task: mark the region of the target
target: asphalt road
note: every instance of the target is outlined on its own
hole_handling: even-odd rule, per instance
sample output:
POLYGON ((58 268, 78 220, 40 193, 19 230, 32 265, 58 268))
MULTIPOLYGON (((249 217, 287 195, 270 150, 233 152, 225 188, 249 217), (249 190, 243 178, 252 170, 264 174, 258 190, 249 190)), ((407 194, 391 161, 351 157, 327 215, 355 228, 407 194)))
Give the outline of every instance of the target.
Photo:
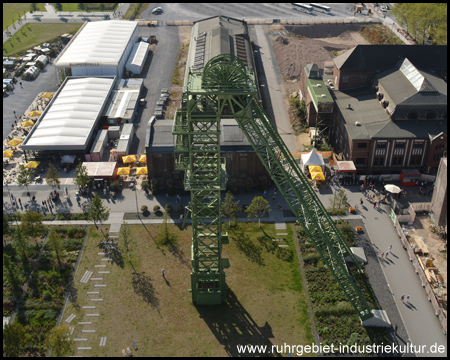
POLYGON ((154 48, 154 52, 147 58, 145 66, 141 76, 144 80, 144 88, 141 97, 145 98, 147 102, 146 106, 141 106, 135 119, 135 123, 139 123, 136 133, 137 140, 134 141, 130 149, 130 153, 135 154, 145 154, 145 139, 148 121, 153 116, 156 103, 159 99, 162 88, 170 88, 173 74, 180 47, 178 32, 178 27, 174 26, 159 26, 153 27, 139 26, 139 35, 143 37, 147 37, 151 35, 156 35, 157 43, 154 48))

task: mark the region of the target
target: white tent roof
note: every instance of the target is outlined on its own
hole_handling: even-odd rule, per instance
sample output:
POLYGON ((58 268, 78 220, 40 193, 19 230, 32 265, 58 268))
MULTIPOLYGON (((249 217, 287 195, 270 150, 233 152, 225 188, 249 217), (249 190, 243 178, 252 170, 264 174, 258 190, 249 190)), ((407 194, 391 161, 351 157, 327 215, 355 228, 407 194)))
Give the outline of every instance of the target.
POLYGON ((70 66, 76 63, 96 63, 112 65, 118 65, 125 49, 137 26, 137 22, 113 20, 108 21, 101 21, 89 23, 84 27, 65 51, 61 55, 57 61, 56 66, 70 66))
POLYGON ((84 150, 87 142, 100 113, 113 85, 114 79, 106 78, 97 78, 69 79, 59 93, 52 103, 50 107, 43 115, 33 129, 28 137, 22 145, 23 149, 44 149, 46 148, 55 150, 60 149, 84 150))
POLYGON ((305 165, 306 166, 313 165, 317 165, 324 166, 325 164, 323 160, 323 158, 321 154, 317 154, 315 149, 313 148, 311 152, 307 154, 302 154, 301 157, 301 162, 304 170, 305 165))

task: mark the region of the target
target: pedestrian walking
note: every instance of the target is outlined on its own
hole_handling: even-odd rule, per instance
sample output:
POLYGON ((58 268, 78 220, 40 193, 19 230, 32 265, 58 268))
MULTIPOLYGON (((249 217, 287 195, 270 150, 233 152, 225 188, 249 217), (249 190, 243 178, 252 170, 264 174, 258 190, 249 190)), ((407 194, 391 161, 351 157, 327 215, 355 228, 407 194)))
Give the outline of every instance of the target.
POLYGON ((20 82, 20 86, 22 87, 22 82, 20 82))
POLYGON ((21 199, 19 197, 19 202, 21 205, 21 199))
POLYGON ((167 192, 166 194, 166 199, 170 198, 169 197, 169 194, 167 192))
POLYGON ((282 208, 282 206, 279 202, 278 204, 278 208, 281 212, 282 208))
POLYGON ((381 258, 384 258, 384 253, 385 252, 381 253, 381 258))
POLYGON ((15 116, 16 114, 15 110, 14 109, 13 112, 15 116))
POLYGON ((378 203, 374 202, 373 207, 375 209, 377 204, 378 203))
POLYGON ((388 250, 385 254, 386 256, 386 258, 388 258, 389 252, 388 250))
POLYGON ((266 190, 264 190, 263 195, 264 198, 266 198, 266 192, 267 194, 266 190))
POLYGON ((163 268, 162 271, 162 277, 165 278, 165 272, 163 268))
POLYGON ((180 219, 182 222, 183 218, 183 214, 180 215, 180 219))
POLYGON ((398 324, 396 324, 394 328, 394 332, 396 335, 398 328, 398 324))
POLYGON ((405 294, 402 294, 401 297, 402 302, 404 302, 405 294))
POLYGON ((276 198, 275 194, 273 197, 273 202, 275 202, 276 198))
POLYGON ((14 198, 13 194, 10 194, 11 198, 11 200, 14 200, 14 198))
POLYGON ((390 245, 388 249, 389 251, 390 253, 392 249, 392 245, 390 245))
POLYGON ((274 196, 278 195, 277 194, 277 190, 275 188, 274 192, 274 196))
POLYGON ((406 301, 409 305, 409 301, 410 297, 408 294, 406 297, 406 301))

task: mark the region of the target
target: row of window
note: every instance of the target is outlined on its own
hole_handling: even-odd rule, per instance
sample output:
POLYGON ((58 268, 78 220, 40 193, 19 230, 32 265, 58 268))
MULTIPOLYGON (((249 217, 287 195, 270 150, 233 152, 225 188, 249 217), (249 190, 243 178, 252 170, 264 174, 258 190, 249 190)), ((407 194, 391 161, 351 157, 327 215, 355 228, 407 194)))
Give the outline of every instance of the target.
MULTIPOLYGON (((358 149, 366 149, 367 147, 367 143, 358 143, 357 146, 358 149)), ((396 143, 395 146, 396 149, 404 149, 405 147, 405 143, 396 143)), ((376 148, 379 149, 385 149, 386 147, 386 143, 377 143, 376 148)), ((413 148, 417 149, 420 148, 422 149, 423 147, 423 143, 414 143, 413 148)), ((436 149, 438 149, 437 146, 436 149)), ((442 147, 443 149, 443 144, 442 147)))
MULTIPOLYGON (((435 119, 438 117, 438 113, 434 110, 430 110, 425 113, 425 118, 428 119, 435 119)), ((415 110, 410 110, 407 115, 407 119, 418 119, 419 117, 419 112, 415 110)), ((447 111, 444 111, 444 112, 442 115, 443 118, 447 118, 447 111)))
MULTIPOLYGON (((398 157, 394 157, 393 156, 391 165, 394 166, 399 166, 403 165, 403 160, 405 159, 401 156, 396 156, 398 157)), ((383 157, 375 157, 373 162, 373 166, 384 166, 385 159, 384 155, 383 157)), ((410 160, 409 166, 410 165, 420 165, 421 163, 421 156, 412 156, 410 160)), ((355 165, 365 165, 365 162, 366 158, 356 158, 355 161, 355 165)), ((439 159, 441 155, 437 155, 439 159)), ((434 157, 433 160, 435 160, 434 157)))

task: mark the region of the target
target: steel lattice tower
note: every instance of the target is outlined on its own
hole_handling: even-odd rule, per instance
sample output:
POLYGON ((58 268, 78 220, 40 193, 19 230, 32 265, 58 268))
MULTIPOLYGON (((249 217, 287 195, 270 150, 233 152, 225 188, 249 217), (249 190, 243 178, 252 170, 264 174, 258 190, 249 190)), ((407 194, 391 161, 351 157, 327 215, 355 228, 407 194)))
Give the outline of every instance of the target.
POLYGON ((334 222, 330 217, 256 98, 254 75, 240 60, 232 55, 219 55, 209 61, 202 72, 189 71, 182 98, 182 108, 178 110, 175 116, 173 132, 175 136, 175 152, 180 153, 176 159, 177 170, 185 170, 185 189, 191 191, 191 202, 188 208, 191 212, 193 225, 192 268, 191 276, 193 301, 197 304, 217 304, 223 301, 226 290, 224 269, 228 264, 228 259, 221 259, 221 246, 228 241, 227 234, 222 234, 220 206, 221 207, 220 191, 225 189, 226 177, 224 163, 220 158, 220 118, 234 118, 237 122, 256 152, 283 196, 348 299, 363 321, 373 317, 369 306, 345 264, 347 259, 360 266, 342 237, 334 222))

